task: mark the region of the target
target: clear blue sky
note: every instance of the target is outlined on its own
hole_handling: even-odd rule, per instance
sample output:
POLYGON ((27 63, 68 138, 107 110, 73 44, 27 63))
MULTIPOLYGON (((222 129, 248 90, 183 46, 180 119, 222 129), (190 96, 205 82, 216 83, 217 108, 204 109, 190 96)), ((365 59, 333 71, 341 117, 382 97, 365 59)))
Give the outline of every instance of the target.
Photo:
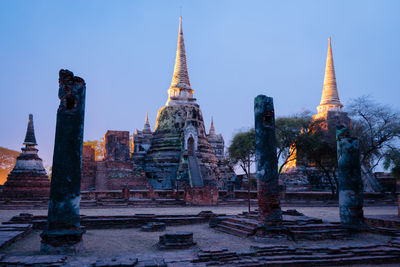
POLYGON ((151 1, 35 1, 1 0, 0 5, 0 126, 0 146, 20 150, 24 137, 29 113, 33 113, 40 156, 51 166, 58 98, 58 70, 68 68, 87 82, 87 92, 85 126, 85 140, 100 139, 108 129, 133 131, 142 128, 147 110, 153 129, 158 109, 165 104, 173 70, 178 32, 178 19, 181 5, 183 12, 183 25, 190 78, 194 93, 202 109, 207 129, 213 115, 216 131, 223 134, 228 145, 234 133, 253 124, 253 98, 260 93, 273 96, 278 117, 307 109, 315 112, 321 95, 328 39, 331 35, 340 98, 345 105, 350 99, 363 95, 370 95, 379 102, 399 108, 399 85, 400 1, 151 1))

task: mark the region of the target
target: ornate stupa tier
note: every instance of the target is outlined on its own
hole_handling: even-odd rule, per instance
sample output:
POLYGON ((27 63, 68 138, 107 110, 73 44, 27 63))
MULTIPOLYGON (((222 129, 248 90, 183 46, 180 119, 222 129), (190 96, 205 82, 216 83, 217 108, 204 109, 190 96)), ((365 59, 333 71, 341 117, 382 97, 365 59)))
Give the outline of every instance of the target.
POLYGON ((182 104, 182 105, 163 106, 158 112, 156 126, 151 143, 151 147, 148 152, 145 159, 146 171, 152 185, 156 188, 170 189, 176 181, 181 184, 189 184, 188 177, 188 165, 187 158, 191 153, 196 156, 201 174, 205 185, 218 185, 221 181, 221 176, 218 164, 218 160, 207 138, 202 113, 198 104, 182 104))
POLYGON ((168 189, 185 186, 195 187, 208 186, 222 186, 221 173, 218 165, 219 161, 207 137, 201 110, 193 96, 193 91, 191 87, 188 74, 182 26, 182 18, 180 18, 177 50, 174 70, 171 85, 168 91, 168 100, 165 106, 159 109, 157 117, 154 131, 151 138, 151 146, 146 152, 144 159, 145 171, 150 183, 154 188, 163 189, 168 189))
POLYGON ((342 111, 343 106, 340 101, 337 87, 335 71, 333 58, 331 44, 331 39, 329 36, 329 44, 328 48, 324 80, 323 89, 320 105, 317 107, 318 113, 322 113, 326 111, 342 111))
POLYGON ((191 87, 188 73, 186 56, 184 40, 182 28, 182 17, 180 17, 179 28, 178 40, 174 71, 171 84, 168 93, 168 99, 166 104, 167 106, 185 103, 192 103, 196 101, 193 97, 193 91, 191 87))

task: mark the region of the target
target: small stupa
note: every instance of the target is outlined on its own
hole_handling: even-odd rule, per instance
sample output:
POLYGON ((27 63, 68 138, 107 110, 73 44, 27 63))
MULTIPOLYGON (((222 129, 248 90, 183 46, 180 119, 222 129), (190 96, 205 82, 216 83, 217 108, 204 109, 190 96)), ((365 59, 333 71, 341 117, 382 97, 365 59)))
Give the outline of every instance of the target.
POLYGON ((42 160, 38 155, 38 149, 36 148, 37 144, 34 131, 33 119, 33 115, 30 113, 27 130, 24 142, 25 147, 22 148, 21 154, 17 157, 15 166, 8 176, 1 196, 3 199, 20 200, 44 200, 49 197, 50 185, 49 177, 47 175, 42 160))

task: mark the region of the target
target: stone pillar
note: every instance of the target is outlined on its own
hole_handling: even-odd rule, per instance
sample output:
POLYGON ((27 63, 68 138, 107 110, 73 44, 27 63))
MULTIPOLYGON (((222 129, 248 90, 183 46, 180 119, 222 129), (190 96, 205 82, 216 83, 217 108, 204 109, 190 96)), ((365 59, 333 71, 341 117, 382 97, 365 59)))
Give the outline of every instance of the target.
POLYGON ((363 208, 363 186, 361 178, 360 158, 359 151, 359 146, 357 138, 351 137, 350 138, 349 129, 340 124, 336 128, 337 147, 338 167, 338 172, 339 186, 338 190, 339 194, 339 200, 340 220, 342 225, 347 227, 356 229, 363 225, 364 225, 363 208))
POLYGON ((398 215, 400 218, 400 178, 396 177, 396 193, 397 197, 398 209, 398 215))
POLYGON ((80 226, 80 216, 79 212, 80 198, 81 169, 83 138, 85 99, 85 93, 86 89, 84 80, 79 77, 75 77, 72 72, 65 70, 60 70, 59 75, 59 90, 58 95, 60 99, 60 104, 57 113, 56 131, 53 158, 53 165, 48 212, 48 216, 46 228, 41 235, 41 250, 50 253, 55 253, 76 252, 82 248, 82 236, 84 231, 80 226))
POLYGON ((276 147, 275 122, 274 114, 273 99, 264 95, 260 95, 255 98, 254 104, 255 122, 255 138, 256 154, 258 189, 258 206, 259 222, 268 230, 278 229, 282 228, 282 213, 280 205, 279 193, 278 170, 278 165, 276 147))

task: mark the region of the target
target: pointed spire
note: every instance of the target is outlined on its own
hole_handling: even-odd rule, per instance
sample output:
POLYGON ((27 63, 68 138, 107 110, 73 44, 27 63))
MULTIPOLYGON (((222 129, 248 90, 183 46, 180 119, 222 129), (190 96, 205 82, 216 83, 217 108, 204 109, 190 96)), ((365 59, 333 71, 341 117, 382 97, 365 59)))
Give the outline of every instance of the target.
POLYGON ((33 115, 31 114, 29 114, 29 121, 28 123, 27 130, 24 142, 23 144, 29 146, 33 146, 37 145, 34 130, 33 119, 33 115))
POLYGON ((215 135, 215 130, 213 122, 213 116, 211 119, 211 124, 209 132, 209 135, 215 135))
POLYGON ((175 100, 182 101, 186 102, 192 99, 193 91, 191 87, 188 73, 187 66, 185 47, 183 34, 182 27, 182 17, 180 17, 179 28, 178 40, 174 71, 170 87, 168 91, 169 97, 167 104, 175 100))
POLYGON ((144 126, 143 131, 144 132, 150 132, 151 134, 151 128, 148 117, 148 112, 146 112, 146 117, 144 126))
POLYGON ((340 111, 343 106, 340 101, 338 93, 334 64, 332 51, 331 44, 331 37, 329 37, 329 44, 328 48, 326 64, 324 82, 323 87, 323 91, 320 104, 318 107, 318 112, 322 112, 326 110, 335 110, 340 111))

